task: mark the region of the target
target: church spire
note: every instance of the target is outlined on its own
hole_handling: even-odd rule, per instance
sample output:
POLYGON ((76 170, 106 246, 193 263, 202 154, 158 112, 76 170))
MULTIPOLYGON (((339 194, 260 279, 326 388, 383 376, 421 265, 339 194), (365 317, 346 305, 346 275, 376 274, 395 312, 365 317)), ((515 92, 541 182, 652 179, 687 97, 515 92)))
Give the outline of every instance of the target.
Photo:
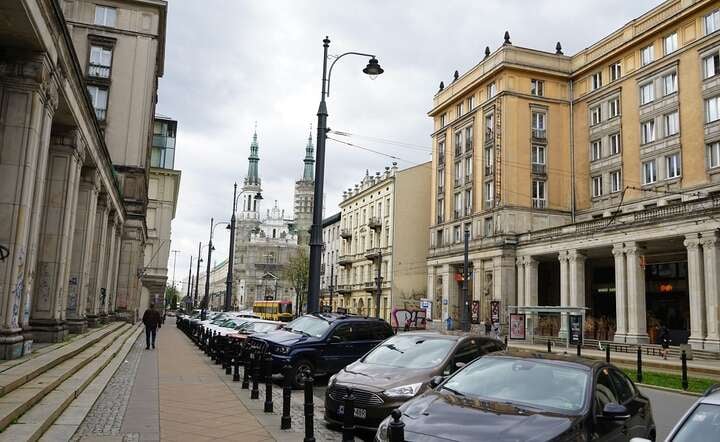
POLYGON ((256 121, 253 137, 250 148, 250 155, 248 158, 248 172, 245 181, 245 185, 259 185, 260 181, 258 169, 259 158, 258 153, 259 147, 257 139, 257 123, 256 121))
POLYGON ((304 166, 303 181, 314 181, 314 165, 315 161, 314 156, 314 147, 312 141, 312 124, 310 130, 308 137, 308 141, 306 147, 306 155, 303 161, 304 162, 304 166))

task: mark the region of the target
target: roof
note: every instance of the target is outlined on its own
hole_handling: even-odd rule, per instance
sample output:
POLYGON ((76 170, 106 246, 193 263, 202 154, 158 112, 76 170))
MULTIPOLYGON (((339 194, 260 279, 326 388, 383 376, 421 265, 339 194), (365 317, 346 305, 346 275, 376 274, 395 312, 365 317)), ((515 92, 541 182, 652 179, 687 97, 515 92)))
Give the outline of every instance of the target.
POLYGON ((386 322, 380 318, 369 317, 350 314, 332 313, 312 313, 308 315, 317 317, 331 322, 339 320, 362 320, 369 321, 386 322))
POLYGON ((339 212, 337 213, 332 215, 322 220, 322 226, 323 228, 328 226, 329 225, 339 222, 341 218, 341 213, 339 212))
POLYGON ((720 384, 715 384, 706 390, 703 395, 699 400, 700 403, 703 403, 716 405, 720 405, 720 384))

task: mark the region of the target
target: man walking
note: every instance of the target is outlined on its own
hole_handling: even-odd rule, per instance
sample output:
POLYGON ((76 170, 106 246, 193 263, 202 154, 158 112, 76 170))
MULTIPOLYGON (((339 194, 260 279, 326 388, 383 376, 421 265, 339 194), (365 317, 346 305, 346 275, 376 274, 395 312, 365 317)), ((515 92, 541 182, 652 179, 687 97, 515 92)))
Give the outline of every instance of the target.
POLYGON ((154 309, 154 304, 150 303, 150 308, 145 311, 143 317, 142 321, 145 326, 146 342, 146 350, 151 348, 151 344, 154 350, 155 346, 156 334, 161 322, 161 317, 158 311, 154 309))

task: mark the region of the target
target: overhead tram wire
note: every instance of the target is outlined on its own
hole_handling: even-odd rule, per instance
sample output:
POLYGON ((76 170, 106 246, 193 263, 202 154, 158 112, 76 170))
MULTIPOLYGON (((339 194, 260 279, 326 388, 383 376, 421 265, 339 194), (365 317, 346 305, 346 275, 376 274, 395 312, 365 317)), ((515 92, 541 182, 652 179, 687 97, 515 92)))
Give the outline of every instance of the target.
POLYGON ((426 146, 410 143, 385 139, 383 138, 366 136, 354 134, 344 131, 334 131, 334 130, 330 133, 337 135, 344 136, 349 138, 354 137, 383 144, 396 145, 394 146, 431 153, 433 148, 426 146))
POLYGON ((383 156, 393 159, 409 163, 415 165, 420 164, 420 163, 402 158, 392 155, 381 152, 376 150, 361 146, 348 142, 329 137, 326 139, 330 140, 353 147, 383 156))

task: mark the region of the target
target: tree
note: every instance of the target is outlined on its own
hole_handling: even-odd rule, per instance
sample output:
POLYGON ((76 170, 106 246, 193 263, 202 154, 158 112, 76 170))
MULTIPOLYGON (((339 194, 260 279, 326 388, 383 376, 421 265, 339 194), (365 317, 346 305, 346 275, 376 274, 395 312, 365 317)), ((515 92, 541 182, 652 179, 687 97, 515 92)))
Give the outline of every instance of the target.
POLYGON ((305 247, 300 247, 294 255, 289 260, 283 271, 283 279, 287 280, 296 293, 296 314, 299 315, 301 307, 305 301, 308 287, 309 267, 309 257, 305 247))
POLYGON ((174 310, 177 309, 177 305, 180 297, 178 292, 175 288, 171 286, 167 286, 165 292, 165 303, 166 307, 174 310))

